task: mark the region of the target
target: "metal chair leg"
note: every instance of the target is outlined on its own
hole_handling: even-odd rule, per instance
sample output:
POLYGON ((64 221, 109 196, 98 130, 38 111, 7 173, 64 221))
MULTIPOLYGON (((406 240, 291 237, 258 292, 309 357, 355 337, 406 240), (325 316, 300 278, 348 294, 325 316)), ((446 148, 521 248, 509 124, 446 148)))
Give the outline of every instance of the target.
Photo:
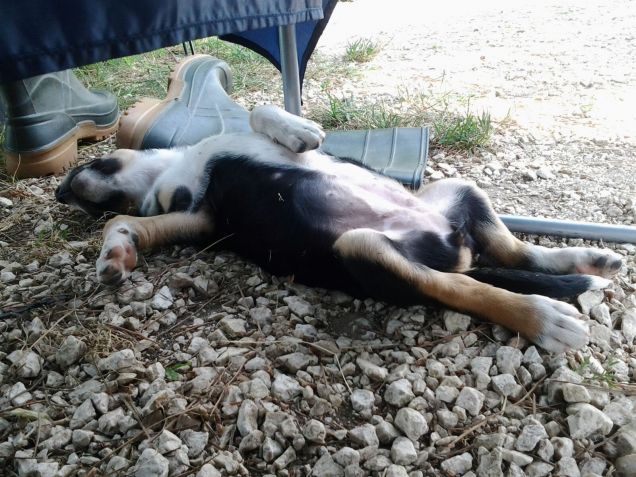
POLYGON ((296 35, 295 24, 285 25, 279 27, 279 42, 281 57, 281 70, 283 83, 284 101, 285 109, 289 112, 301 116, 301 103, 300 80, 297 52, 296 35))
POLYGON ((502 215, 499 217, 509 229, 514 232, 526 233, 544 235, 554 235, 566 237, 570 237, 583 238, 591 240, 603 240, 608 242, 629 243, 636 243, 636 227, 614 225, 539 218, 502 215))

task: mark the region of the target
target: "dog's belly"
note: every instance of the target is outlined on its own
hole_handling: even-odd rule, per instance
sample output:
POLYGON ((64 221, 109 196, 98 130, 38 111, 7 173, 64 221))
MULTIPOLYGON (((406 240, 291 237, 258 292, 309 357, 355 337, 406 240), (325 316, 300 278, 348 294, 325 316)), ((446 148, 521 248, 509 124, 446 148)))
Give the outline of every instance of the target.
POLYGON ((376 184, 380 187, 369 187, 369 183, 359 183, 343 182, 328 202, 334 216, 339 217, 342 226, 341 232, 355 228, 369 228, 383 233, 391 239, 398 240, 406 234, 412 234, 418 231, 446 235, 452 232, 448 219, 436 211, 429 209, 405 191, 406 197, 398 193, 390 187, 383 187, 383 184, 376 184), (346 203, 356 204, 347 210, 341 206, 346 203))
POLYGON ((334 217, 338 217, 345 231, 352 228, 370 228, 384 233, 391 238, 398 238, 405 234, 415 232, 419 230, 443 235, 453 232, 446 217, 420 200, 395 181, 351 163, 339 161, 318 153, 313 152, 305 155, 304 165, 323 174, 329 189, 321 200, 328 205, 330 214, 334 217))
POLYGON ((345 164, 331 164, 328 171, 303 166, 266 164, 249 161, 228 161, 216 164, 212 173, 213 182, 209 195, 219 235, 229 237, 225 243, 236 251, 273 273, 281 275, 294 275, 306 283, 347 289, 346 283, 333 284, 334 280, 346 279, 346 272, 334 255, 333 244, 344 233, 352 229, 367 228, 383 233, 395 243, 410 259, 442 269, 454 267, 456 260, 454 256, 448 256, 448 260, 438 261, 434 254, 446 256, 438 247, 447 248, 446 236, 453 232, 446 218, 434 210, 428 208, 398 184, 356 167, 345 164), (428 248, 427 254, 419 252, 428 248))

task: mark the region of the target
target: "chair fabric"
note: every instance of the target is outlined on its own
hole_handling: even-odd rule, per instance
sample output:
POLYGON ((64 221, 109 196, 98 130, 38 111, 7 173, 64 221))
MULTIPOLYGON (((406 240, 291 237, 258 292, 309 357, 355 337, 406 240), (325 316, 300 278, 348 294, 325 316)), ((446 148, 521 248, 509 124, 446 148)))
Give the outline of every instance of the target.
POLYGON ((145 52, 195 39, 218 35, 228 40, 245 45, 264 55, 280 69, 280 52, 278 48, 278 25, 296 24, 299 63, 302 75, 312 51, 328 19, 323 12, 324 7, 330 14, 337 0, 270 0, 248 1, 224 0, 172 0, 159 2, 155 0, 1 0, 0 5, 0 84, 37 75, 145 52))

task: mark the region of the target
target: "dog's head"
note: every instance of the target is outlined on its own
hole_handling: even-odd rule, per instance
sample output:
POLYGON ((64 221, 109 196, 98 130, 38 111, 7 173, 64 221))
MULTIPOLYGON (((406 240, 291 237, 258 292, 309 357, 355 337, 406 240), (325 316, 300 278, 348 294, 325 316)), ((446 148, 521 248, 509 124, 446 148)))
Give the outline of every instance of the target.
POLYGON ((58 201, 83 211, 92 216, 98 217, 107 212, 122 213, 137 216, 140 205, 140 191, 131 186, 130 180, 122 180, 125 175, 125 170, 139 152, 130 150, 120 149, 109 155, 81 165, 71 170, 57 189, 55 195, 58 201))

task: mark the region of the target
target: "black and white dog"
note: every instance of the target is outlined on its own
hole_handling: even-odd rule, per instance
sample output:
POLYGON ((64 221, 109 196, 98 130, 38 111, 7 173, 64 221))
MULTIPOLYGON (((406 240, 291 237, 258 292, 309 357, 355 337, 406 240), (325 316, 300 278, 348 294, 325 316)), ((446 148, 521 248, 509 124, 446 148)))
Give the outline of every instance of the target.
POLYGON ((415 304, 433 300, 508 327, 548 350, 560 352, 587 344, 588 330, 575 307, 552 298, 572 296, 589 289, 605 288, 623 263, 614 252, 583 248, 549 249, 517 240, 497 217, 485 193, 471 183, 459 180, 437 180, 413 194, 396 182, 344 160, 329 157, 316 150, 325 136, 319 125, 272 106, 255 107, 249 121, 254 132, 211 137, 191 147, 146 151, 118 150, 107 157, 79 166, 70 172, 56 192, 57 199, 96 216, 106 211, 131 214, 116 216, 105 225, 103 248, 97 262, 97 275, 102 282, 115 285, 127 278, 137 263, 137 251, 165 244, 229 236, 223 243, 276 275, 294 275, 298 281, 401 304, 415 304), (477 264, 491 268, 472 268, 477 264))

